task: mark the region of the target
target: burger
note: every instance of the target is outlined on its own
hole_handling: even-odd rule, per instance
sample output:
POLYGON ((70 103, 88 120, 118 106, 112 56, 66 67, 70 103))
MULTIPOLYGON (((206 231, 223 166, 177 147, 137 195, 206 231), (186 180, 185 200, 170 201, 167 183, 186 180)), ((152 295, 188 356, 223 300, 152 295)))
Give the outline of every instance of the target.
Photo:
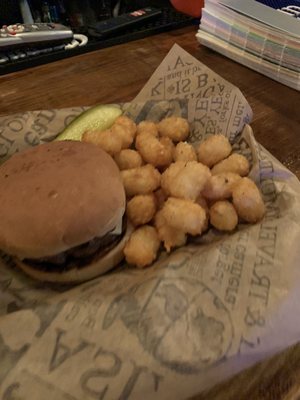
POLYGON ((126 221, 125 215, 126 197, 119 170, 113 159, 105 152, 94 144, 77 141, 57 141, 39 145, 15 154, 0 167, 0 249, 12 257, 20 268, 32 277, 42 281, 72 283, 88 280, 104 273, 116 266, 123 259, 123 249, 130 233, 130 228, 126 221))

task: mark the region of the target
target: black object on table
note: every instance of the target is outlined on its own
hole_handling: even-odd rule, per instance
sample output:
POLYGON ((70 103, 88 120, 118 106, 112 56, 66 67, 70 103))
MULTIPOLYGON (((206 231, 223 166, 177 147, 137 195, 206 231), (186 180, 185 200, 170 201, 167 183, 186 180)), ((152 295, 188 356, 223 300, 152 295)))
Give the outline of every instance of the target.
POLYGON ((85 33, 89 39, 86 45, 67 50, 64 49, 64 46, 50 46, 40 51, 40 49, 28 48, 20 49, 19 54, 6 54, 2 53, 0 56, 0 75, 2 75, 35 66, 40 65, 76 55, 124 43, 143 38, 148 36, 194 24, 200 23, 192 17, 183 14, 170 7, 165 7, 160 9, 161 13, 154 18, 145 21, 141 24, 133 25, 109 35, 101 35, 94 31, 92 35, 88 31, 80 33, 85 33), (8 57, 6 61, 1 63, 1 58, 8 57))

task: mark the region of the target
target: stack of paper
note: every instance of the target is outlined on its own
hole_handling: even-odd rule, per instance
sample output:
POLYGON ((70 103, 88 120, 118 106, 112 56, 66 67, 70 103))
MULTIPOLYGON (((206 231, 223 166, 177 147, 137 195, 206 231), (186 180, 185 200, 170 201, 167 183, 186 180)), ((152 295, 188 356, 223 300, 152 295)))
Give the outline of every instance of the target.
POLYGON ((202 12, 202 16, 197 38, 199 42, 225 55, 234 60, 297 90, 300 90, 300 0, 281 0, 277 1, 263 0, 206 0, 202 12))

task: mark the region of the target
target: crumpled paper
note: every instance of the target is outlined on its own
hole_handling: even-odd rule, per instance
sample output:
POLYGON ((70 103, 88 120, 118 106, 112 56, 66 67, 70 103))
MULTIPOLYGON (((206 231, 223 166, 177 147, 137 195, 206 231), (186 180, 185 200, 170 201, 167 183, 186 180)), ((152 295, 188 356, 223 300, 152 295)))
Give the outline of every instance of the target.
MULTIPOLYGON (((241 224, 233 234, 224 234, 211 229, 207 233, 168 255, 163 251, 153 266, 143 270, 136 270, 123 264, 114 271, 78 286, 61 286, 44 284, 31 280, 15 267, 8 256, 3 254, 0 269, 0 398, 74 400, 105 399, 183 399, 205 390, 258 361, 296 342, 299 338, 300 322, 296 317, 300 310, 297 293, 300 282, 299 270, 300 210, 300 185, 298 179, 256 141, 251 128, 252 111, 242 93, 175 44, 137 97, 131 103, 119 104, 123 111, 138 121, 145 119, 158 120, 167 115, 179 115, 188 118, 191 126, 190 142, 196 144, 210 134, 222 133, 228 137, 235 151, 245 155, 251 163, 250 175, 260 188, 267 208, 266 217, 256 225, 241 224)), ((23 148, 54 139, 64 126, 86 108, 82 107, 59 110, 44 110, 0 118, 0 156, 2 161, 23 148)))

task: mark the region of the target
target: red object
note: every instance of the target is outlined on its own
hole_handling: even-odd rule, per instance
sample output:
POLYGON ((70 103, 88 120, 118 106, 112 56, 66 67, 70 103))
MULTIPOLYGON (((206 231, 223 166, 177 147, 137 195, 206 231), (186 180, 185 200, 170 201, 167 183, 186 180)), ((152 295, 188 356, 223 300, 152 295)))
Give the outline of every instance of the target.
POLYGON ((204 5, 204 0, 170 0, 171 4, 173 5, 175 9, 185 14, 195 17, 200 17, 201 15, 201 10, 204 5))

